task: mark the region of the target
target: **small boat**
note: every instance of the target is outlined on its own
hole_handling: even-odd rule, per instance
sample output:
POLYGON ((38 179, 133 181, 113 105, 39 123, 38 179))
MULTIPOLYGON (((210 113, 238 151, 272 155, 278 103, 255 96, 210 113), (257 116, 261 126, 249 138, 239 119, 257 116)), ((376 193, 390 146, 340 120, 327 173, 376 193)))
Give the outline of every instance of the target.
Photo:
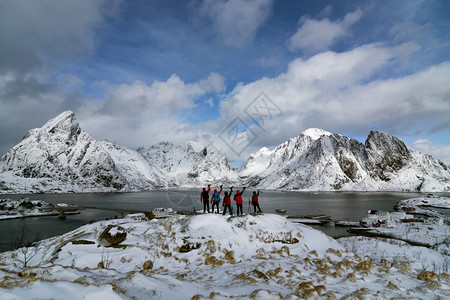
POLYGON ((276 209, 276 212, 279 214, 285 214, 286 213, 286 209, 276 209))

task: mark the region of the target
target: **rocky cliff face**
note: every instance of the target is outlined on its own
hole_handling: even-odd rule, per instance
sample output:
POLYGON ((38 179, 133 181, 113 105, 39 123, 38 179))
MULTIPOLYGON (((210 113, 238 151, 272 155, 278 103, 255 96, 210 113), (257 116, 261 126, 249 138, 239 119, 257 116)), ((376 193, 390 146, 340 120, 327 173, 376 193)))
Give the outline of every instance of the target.
POLYGON ((441 191, 450 189, 450 172, 445 165, 429 156, 410 151, 402 141, 390 135, 377 131, 372 131, 364 144, 350 138, 316 129, 310 129, 282 144, 271 151, 265 148, 250 156, 240 174, 240 178, 249 185, 262 188, 293 190, 362 190, 377 191, 381 190, 400 191, 441 191))
POLYGON ((367 169, 371 177, 385 181, 389 181, 395 174, 410 163, 413 159, 411 153, 402 141, 394 137, 378 131, 371 131, 365 143, 364 153, 366 169, 367 169))

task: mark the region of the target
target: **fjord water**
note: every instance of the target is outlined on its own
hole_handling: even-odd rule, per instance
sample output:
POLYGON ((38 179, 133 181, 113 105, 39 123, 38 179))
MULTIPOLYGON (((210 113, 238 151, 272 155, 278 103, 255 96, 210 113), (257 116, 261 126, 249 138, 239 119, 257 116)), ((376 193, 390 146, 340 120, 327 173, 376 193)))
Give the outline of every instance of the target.
MULTIPOLYGON (((55 204, 60 203, 75 204, 82 208, 81 214, 67 215, 65 219, 55 217, 35 217, 0 221, 0 251, 10 250, 13 240, 18 237, 23 228, 25 229, 27 243, 38 239, 43 239, 59 235, 75 229, 91 221, 95 221, 122 216, 127 213, 150 211, 158 207, 171 208, 177 211, 184 211, 203 210, 200 201, 200 189, 187 189, 185 190, 162 190, 132 193, 106 193, 58 194, 14 195, 0 195, 0 198, 19 199, 27 196, 30 200, 42 200, 55 204)), ((303 215, 321 214, 329 216, 334 220, 342 220, 357 221, 366 216, 368 210, 392 210, 395 202, 405 199, 419 197, 420 193, 365 192, 297 192, 263 191, 259 197, 261 209, 267 213, 275 213, 275 209, 286 209, 286 215, 303 215)), ((318 226, 317 228, 332 236, 337 236, 345 234, 345 230, 332 227, 318 226)), ((248 208, 250 198, 253 190, 247 189, 244 194, 244 213, 252 212, 252 207, 248 208)))

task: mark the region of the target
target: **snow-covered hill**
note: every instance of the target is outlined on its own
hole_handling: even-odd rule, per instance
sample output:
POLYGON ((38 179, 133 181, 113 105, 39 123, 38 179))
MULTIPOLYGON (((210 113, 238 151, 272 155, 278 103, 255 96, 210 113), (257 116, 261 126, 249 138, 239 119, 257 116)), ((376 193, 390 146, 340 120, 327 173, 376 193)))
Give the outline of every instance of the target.
POLYGON ((216 184, 245 185, 268 189, 297 190, 418 191, 450 191, 450 170, 442 163, 427 155, 409 150, 403 142, 394 137, 378 131, 372 131, 364 144, 350 138, 317 129, 309 129, 272 150, 264 147, 248 158, 242 170, 238 173, 230 168, 226 156, 212 146, 208 148, 191 142, 180 145, 164 142, 147 147, 141 147, 136 151, 104 141, 97 141, 82 130, 71 111, 66 111, 39 128, 30 130, 21 142, 8 151, 0 160, 0 193, 7 193, 137 191, 159 188, 203 186, 208 183, 216 184))
POLYGON ((231 217, 213 214, 190 216, 177 215, 168 219, 146 220, 143 214, 123 219, 104 221, 86 225, 64 235, 36 243, 32 246, 0 254, 0 298, 5 299, 279 299, 383 299, 392 298, 425 299, 437 298, 444 299, 449 297, 448 257, 433 250, 422 247, 415 247, 396 241, 365 238, 345 238, 341 243, 310 227, 289 222, 285 217, 270 215, 231 217))
POLYGON ((250 156, 240 173, 240 178, 246 184, 260 188, 292 190, 327 190, 392 191, 437 191, 450 190, 450 171, 443 163, 436 160, 430 156, 409 150, 401 140, 387 134, 377 131, 371 131, 365 143, 337 134, 333 134, 319 129, 309 129, 272 150, 263 148, 250 156))

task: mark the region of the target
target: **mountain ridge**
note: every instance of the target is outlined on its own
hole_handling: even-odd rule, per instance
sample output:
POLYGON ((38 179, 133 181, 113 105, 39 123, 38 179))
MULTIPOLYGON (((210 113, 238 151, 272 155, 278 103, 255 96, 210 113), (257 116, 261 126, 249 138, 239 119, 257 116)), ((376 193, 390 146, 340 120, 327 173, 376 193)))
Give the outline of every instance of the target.
POLYGON ((178 145, 168 142, 162 142, 149 146, 139 147, 136 151, 109 142, 96 140, 80 128, 73 112, 65 111, 39 128, 29 130, 21 141, 0 158, 0 183, 1 193, 84 192, 139 191, 164 188, 197 187, 209 183, 216 184, 245 185, 263 189, 319 191, 416 191, 429 192, 450 190, 450 171, 443 163, 428 155, 410 150, 400 139, 377 130, 371 131, 364 143, 348 137, 315 128, 308 129, 271 150, 265 147, 249 155, 242 169, 237 172, 231 169, 226 156, 214 148, 200 147, 193 142, 178 145))
POLYGON ((368 191, 424 191, 449 190, 449 169, 442 163, 428 155, 409 150, 400 139, 377 130, 373 130, 369 134, 364 144, 354 139, 337 134, 324 134, 312 139, 308 132, 304 132, 271 150, 265 150, 251 154, 240 173, 240 178, 248 185, 260 188, 295 190, 314 190, 321 191, 344 190, 351 191, 355 190, 368 191), (258 158, 260 165, 264 160, 268 166, 264 171, 252 172, 251 167, 258 164, 258 158))

